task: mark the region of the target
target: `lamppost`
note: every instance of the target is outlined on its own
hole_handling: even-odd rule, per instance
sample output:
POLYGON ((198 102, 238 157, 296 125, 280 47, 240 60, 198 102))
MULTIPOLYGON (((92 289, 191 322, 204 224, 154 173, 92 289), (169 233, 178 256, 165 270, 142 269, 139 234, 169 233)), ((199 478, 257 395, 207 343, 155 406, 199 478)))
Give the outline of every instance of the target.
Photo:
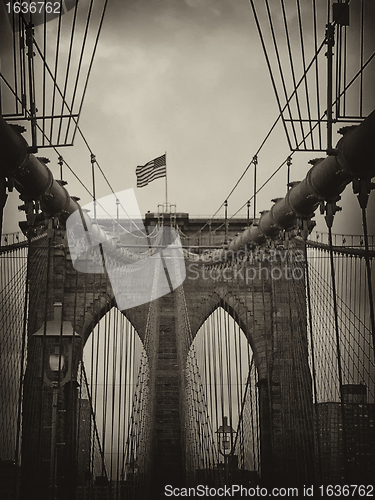
POLYGON ((225 478, 227 482, 228 476, 228 460, 229 456, 233 454, 233 436, 235 433, 234 429, 227 423, 228 418, 225 416, 223 416, 223 425, 220 426, 216 432, 218 439, 218 450, 220 454, 224 457, 224 462, 225 478))
MULTIPOLYGON (((51 428, 50 453, 49 482, 49 500, 55 500, 57 492, 57 470, 58 466, 57 461, 57 437, 58 431, 61 427, 58 416, 59 395, 63 400, 65 409, 67 404, 67 392, 62 392, 62 388, 69 382, 72 382, 74 377, 73 358, 74 342, 81 344, 82 337, 75 332, 70 322, 62 320, 62 304, 58 302, 54 304, 54 319, 46 322, 33 336, 35 340, 40 339, 42 346, 43 381, 45 386, 50 387, 52 391, 51 428)), ((73 444, 66 441, 67 431, 65 431, 64 443, 58 443, 62 446, 67 447, 73 444)), ((74 416, 69 416, 68 421, 66 416, 64 416, 65 426, 68 425, 74 416)), ((69 395, 74 398, 74 393, 69 395)), ((60 411, 65 413, 66 409, 60 411)))
POLYGON ((59 381, 60 376, 65 364, 65 355, 58 353, 60 347, 56 346, 53 353, 49 354, 49 365, 50 369, 53 374, 53 378, 58 380, 52 380, 50 386, 52 383, 52 407, 51 430, 51 444, 50 467, 50 496, 51 500, 55 500, 56 486, 56 445, 57 423, 57 409, 58 403, 59 381))

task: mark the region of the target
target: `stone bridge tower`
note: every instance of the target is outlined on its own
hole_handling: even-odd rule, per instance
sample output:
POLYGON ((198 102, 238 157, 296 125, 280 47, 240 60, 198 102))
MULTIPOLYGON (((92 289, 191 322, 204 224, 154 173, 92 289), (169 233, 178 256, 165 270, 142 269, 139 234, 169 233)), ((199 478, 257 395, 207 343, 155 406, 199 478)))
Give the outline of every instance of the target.
MULTIPOLYGON (((150 370, 150 433, 149 470, 152 487, 151 498, 162 498, 165 484, 184 485, 185 458, 184 453, 184 371, 189 345, 181 340, 189 329, 189 338, 193 339, 204 322, 216 308, 223 307, 238 323, 251 345, 258 373, 258 396, 260 415, 260 438, 262 481, 265 485, 276 484, 312 484, 314 473, 314 434, 312 393, 308 357, 307 324, 305 309, 305 288, 301 258, 302 252, 295 248, 287 254, 286 249, 265 251, 245 262, 234 259, 212 265, 186 260, 186 279, 180 287, 155 301, 123 312, 143 341, 148 324, 154 340, 146 347, 150 370), (285 268, 285 259, 295 258, 297 251, 300 273, 293 278, 285 268)), ((22 498, 48 498, 50 471, 54 468, 59 486, 59 498, 74 498, 76 466, 75 451, 77 392, 77 372, 84 345, 94 326, 116 302, 109 279, 105 274, 89 274, 76 272, 71 263, 64 227, 54 227, 54 220, 49 219, 46 234, 34 239, 31 247, 29 273, 30 310, 27 365, 24 387, 23 435, 22 445, 23 487, 22 498), (64 360, 59 381, 55 379, 54 359, 63 353, 64 360), (51 445, 56 447, 56 457, 52 458, 51 445)), ((196 230, 201 221, 189 220, 187 214, 177 214, 175 222, 186 236, 185 244, 196 244, 188 239, 196 230)), ((231 221, 229 236, 243 229, 247 222, 242 219, 231 221)), ((157 217, 148 213, 146 225, 156 224, 157 217)), ((204 235, 213 245, 210 232, 204 235)), ((217 236, 223 238, 224 230, 217 236)))

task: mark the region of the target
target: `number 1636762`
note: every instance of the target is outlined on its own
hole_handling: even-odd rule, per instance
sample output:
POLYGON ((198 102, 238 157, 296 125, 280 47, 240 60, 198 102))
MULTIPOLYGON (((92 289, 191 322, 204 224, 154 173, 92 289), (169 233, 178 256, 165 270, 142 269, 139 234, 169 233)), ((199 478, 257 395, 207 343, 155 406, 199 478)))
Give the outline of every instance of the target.
POLYGON ((48 15, 49 13, 60 14, 61 2, 8 2, 6 5, 9 14, 13 11, 13 12, 17 14, 40 13, 46 12, 48 15))
POLYGON ((329 485, 327 486, 320 486, 320 495, 326 497, 346 497, 355 496, 356 498, 361 497, 374 497, 374 489, 373 485, 342 485, 329 485))

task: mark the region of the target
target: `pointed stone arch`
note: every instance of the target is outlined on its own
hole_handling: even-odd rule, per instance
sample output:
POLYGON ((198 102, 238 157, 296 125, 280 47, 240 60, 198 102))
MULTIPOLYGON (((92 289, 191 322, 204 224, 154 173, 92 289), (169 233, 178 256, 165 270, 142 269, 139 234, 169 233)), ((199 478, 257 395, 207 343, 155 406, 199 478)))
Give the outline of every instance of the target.
POLYGON ((272 288, 269 281, 259 281, 255 283, 248 284, 244 281, 234 284, 230 281, 222 281, 215 283, 208 283, 205 279, 194 280, 192 284, 187 277, 184 284, 184 291, 188 308, 187 313, 191 330, 192 339, 194 339, 200 327, 215 309, 221 306, 235 319, 247 338, 254 353, 255 362, 259 372, 259 378, 267 378, 270 370, 272 327, 272 288))
MULTIPOLYGON (((254 359, 254 353, 250 345, 249 340, 236 318, 235 309, 222 299, 203 322, 191 343, 187 359, 185 373, 186 381, 186 398, 193 402, 197 393, 204 402, 204 409, 199 412, 199 416, 211 432, 208 436, 217 447, 217 437, 216 430, 222 426, 225 418, 236 436, 232 443, 239 467, 243 470, 259 471, 260 458, 259 453, 260 443, 258 439, 252 450, 251 445, 255 435, 259 437, 258 391, 256 386, 257 378, 257 368, 254 359), (249 408, 249 393, 253 402, 252 409, 257 408, 251 423, 244 432, 242 416, 244 407, 249 408), (256 457, 253 464, 258 468, 245 468, 251 461, 250 454, 256 448, 256 457)), ((216 455, 212 448, 205 446, 199 441, 195 442, 193 437, 195 431, 199 436, 198 419, 194 414, 187 413, 185 426, 188 446, 186 459, 189 470, 198 469, 211 460, 215 463, 224 463, 222 455, 216 448, 216 455)))

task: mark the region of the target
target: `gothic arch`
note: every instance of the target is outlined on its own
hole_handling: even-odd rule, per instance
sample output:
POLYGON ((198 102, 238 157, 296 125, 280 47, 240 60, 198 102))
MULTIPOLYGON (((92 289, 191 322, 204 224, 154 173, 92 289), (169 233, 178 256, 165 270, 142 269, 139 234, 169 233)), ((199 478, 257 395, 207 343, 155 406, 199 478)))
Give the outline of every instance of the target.
POLYGON ((197 286, 193 291, 185 290, 189 321, 193 340, 202 325, 217 308, 221 307, 231 315, 244 333, 254 353, 254 360, 259 373, 259 378, 267 378, 270 370, 269 363, 271 356, 270 352, 272 340, 271 288, 267 282, 259 287, 252 288, 244 286, 234 289, 230 284, 220 283, 217 287, 213 288, 208 292, 205 286, 201 292, 197 286), (268 304, 270 309, 265 314, 264 305, 268 304))

